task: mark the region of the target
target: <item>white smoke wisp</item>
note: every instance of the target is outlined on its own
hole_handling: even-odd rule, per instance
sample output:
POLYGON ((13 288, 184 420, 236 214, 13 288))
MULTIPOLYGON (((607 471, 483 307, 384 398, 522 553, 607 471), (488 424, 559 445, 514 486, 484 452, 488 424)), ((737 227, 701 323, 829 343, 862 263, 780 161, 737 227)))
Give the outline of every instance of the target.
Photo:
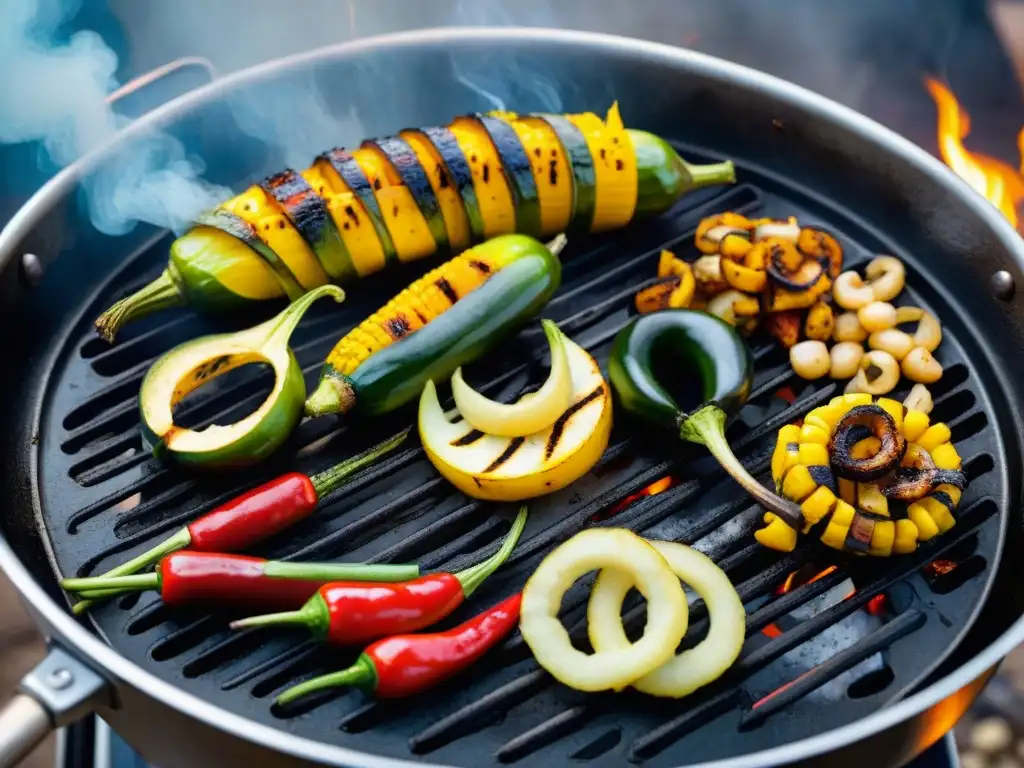
MULTIPOLYGON (((40 142, 52 162, 63 168, 110 141, 125 122, 109 103, 107 96, 119 86, 115 78, 117 55, 91 30, 78 31, 64 45, 53 41, 53 32, 61 22, 73 16, 78 6, 71 0, 4 0, 0 5, 0 70, 8 74, 0 80, 0 143, 40 142)), ((188 156, 182 143, 168 134, 152 134, 135 141, 84 179, 93 226, 109 235, 125 234, 140 221, 181 232, 197 214, 231 195, 230 190, 201 180, 205 167, 199 159, 188 156)))

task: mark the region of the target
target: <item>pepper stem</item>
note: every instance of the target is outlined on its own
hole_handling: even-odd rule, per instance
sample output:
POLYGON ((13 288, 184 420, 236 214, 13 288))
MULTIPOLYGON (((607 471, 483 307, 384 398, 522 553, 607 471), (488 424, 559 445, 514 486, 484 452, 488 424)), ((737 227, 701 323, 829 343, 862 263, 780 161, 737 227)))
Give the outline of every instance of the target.
POLYGON ((338 488, 348 477, 361 468, 373 463, 382 456, 390 452, 403 443, 411 431, 411 426, 400 433, 384 441, 355 457, 347 460, 314 475, 310 479, 316 491, 318 500, 322 500, 329 494, 338 488))
POLYGON ((119 592, 124 592, 154 590, 160 588, 160 575, 155 571, 150 573, 118 576, 106 576, 66 579, 61 581, 61 587, 67 591, 74 592, 82 592, 92 590, 115 590, 119 592))
POLYGON ((326 583, 337 581, 359 581, 389 583, 406 581, 418 578, 421 570, 417 564, 386 564, 293 562, 285 561, 267 561, 264 566, 263 572, 268 578, 319 581, 326 583))
POLYGON ((682 419, 680 425, 680 438, 705 446, 730 476, 761 505, 775 514, 791 527, 799 531, 804 527, 804 519, 799 506, 771 492, 757 481, 745 468, 733 452, 725 437, 725 427, 726 413, 716 405, 708 404, 682 419))
POLYGON ((354 664, 345 670, 320 676, 294 686, 286 690, 276 698, 275 703, 280 706, 288 704, 297 699, 312 693, 339 687, 354 686, 364 689, 373 689, 377 687, 378 675, 373 661, 365 653, 360 655, 354 664))
POLYGON ((304 406, 304 414, 309 417, 317 417, 332 413, 349 413, 356 405, 356 398, 354 389, 347 379, 339 374, 326 374, 319 382, 316 389, 306 400, 304 406))
POLYGON ((488 559, 476 565, 455 574, 455 578, 459 581, 465 598, 469 597, 491 574, 505 562, 514 549, 525 527, 527 516, 527 505, 522 505, 502 546, 488 559))
POLYGON ((286 346, 291 335, 312 303, 324 296, 330 295, 338 304, 345 300, 345 292, 336 285, 327 284, 307 292, 295 300, 284 310, 252 331, 254 336, 264 336, 263 342, 257 346, 264 348, 274 344, 281 344, 286 346))
POLYGON ((122 326, 131 321, 160 310, 186 304, 186 300, 167 268, 159 277, 131 295, 117 302, 99 316, 94 324, 98 334, 108 342, 113 343, 116 335, 122 326))
MULTIPOLYGON (((158 545, 136 557, 102 574, 103 577, 113 577, 134 574, 153 564, 166 555, 185 548, 191 544, 191 533, 187 527, 181 529, 158 545)), ((79 615, 89 609, 93 604, 94 600, 86 600, 76 604, 72 610, 75 615, 79 615)), ((62 581, 62 586, 66 582, 62 581)))
POLYGON ((683 164, 691 178, 691 189, 699 188, 719 184, 735 183, 735 165, 729 160, 718 163, 702 165, 691 164, 682 159, 683 164))
POLYGON ((256 627, 290 625, 307 627, 314 635, 321 636, 326 635, 329 625, 330 616, 328 606, 318 592, 303 607, 297 610, 250 617, 231 622, 229 627, 234 630, 256 627))

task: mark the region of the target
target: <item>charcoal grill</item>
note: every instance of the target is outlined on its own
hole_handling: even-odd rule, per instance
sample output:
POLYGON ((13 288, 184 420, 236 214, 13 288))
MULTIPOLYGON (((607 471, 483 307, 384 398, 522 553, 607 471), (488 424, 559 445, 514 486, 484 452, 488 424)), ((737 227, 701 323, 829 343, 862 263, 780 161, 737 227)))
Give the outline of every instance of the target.
MULTIPOLYGON (((3 515, 0 561, 53 641, 50 657, 30 675, 6 722, 21 724, 3 746, 95 709, 155 764, 516 765, 532 759, 551 764, 733 765, 903 763, 941 737, 972 701, 1001 657, 1024 637, 1014 565, 1022 546, 1020 382, 1024 371, 1024 313, 1015 290, 1024 262, 1021 240, 992 208, 929 156, 863 117, 772 78, 686 51, 608 36, 539 30, 460 29, 410 33, 349 44, 254 68, 183 96, 130 126, 113 145, 69 169, 44 188, 0 235, 4 321, 14 364, 2 379, 3 515), (851 266, 884 251, 908 264, 907 300, 942 317, 946 336, 938 354, 947 372, 934 390, 936 417, 949 422, 971 480, 953 531, 908 557, 839 560, 810 545, 784 557, 762 549, 750 537, 760 513, 701 451, 648 435, 620 416, 608 452, 588 478, 533 505, 527 530, 513 557, 454 621, 518 589, 546 552, 587 525, 626 526, 650 537, 691 542, 714 557, 733 578, 747 606, 748 644, 734 669, 722 680, 677 703, 633 694, 585 695, 564 689, 538 668, 518 633, 470 671, 426 697, 374 704, 355 692, 332 692, 280 711, 271 706, 274 693, 292 682, 351 661, 354 654, 327 651, 298 635, 226 630, 231 614, 168 609, 151 595, 105 604, 80 625, 70 617, 53 574, 92 574, 142 550, 168 531, 287 467, 314 472, 407 426, 409 411, 369 424, 320 419, 302 424, 278 460, 243 479, 196 478, 160 464, 141 448, 135 399, 142 375, 156 356, 189 337, 252 323, 253 317, 208 320, 184 311, 140 320, 111 347, 94 337, 89 324, 99 310, 157 274, 171 236, 150 229, 111 239, 89 227, 75 182, 155 127, 173 132, 208 159, 214 180, 237 183, 274 169, 279 151, 238 138, 223 100, 228 94, 292 88, 312 77, 338 115, 355 106, 367 136, 446 121, 451 115, 494 106, 454 72, 487 73, 486 82, 506 82, 510 108, 582 111, 619 99, 628 124, 661 133, 697 162, 733 158, 740 183, 690 196, 664 217, 610 236, 572 239, 564 257, 563 286, 544 314, 604 363, 612 338, 629 317, 634 292, 650 282, 661 248, 692 256, 692 233, 700 217, 725 210, 800 220, 837 233, 851 266), (672 486, 652 496, 645 488, 668 476, 672 486), (404 99, 381 101, 378 94, 399 86, 404 99), (539 76, 556 90, 535 88, 539 76)), ((274 557, 420 562, 428 569, 456 569, 492 552, 508 527, 511 509, 465 498, 439 478, 414 443, 362 473, 306 523, 260 552, 274 557)), ((836 385, 800 383, 777 347, 758 342, 755 394, 729 434, 739 457, 764 480, 775 429, 836 395, 836 385)), ((311 385, 332 342, 429 265, 425 263, 359 284, 340 309, 311 311, 292 341, 311 385)), ((470 372, 473 383, 510 398, 540 376, 544 344, 537 325, 470 372)), ((233 419, 257 404, 266 384, 257 376, 219 379, 190 404, 184 420, 194 425, 233 419)), ((584 590, 567 595, 563 615, 581 639, 584 590)), ((692 608, 691 637, 699 637, 706 614, 699 603, 692 608)))

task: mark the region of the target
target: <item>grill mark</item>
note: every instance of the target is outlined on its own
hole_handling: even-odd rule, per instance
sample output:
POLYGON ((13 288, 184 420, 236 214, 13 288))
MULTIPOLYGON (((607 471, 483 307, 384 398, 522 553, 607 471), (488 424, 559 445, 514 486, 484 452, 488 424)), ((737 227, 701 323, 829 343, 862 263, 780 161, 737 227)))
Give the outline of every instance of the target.
POLYGON ((943 505, 952 514, 955 510, 955 505, 951 497, 947 492, 941 491, 937 491, 932 494, 932 498, 943 505))
POLYGON ((557 447, 565 428, 569 421, 574 415, 591 402, 598 398, 603 393, 605 385, 603 383, 583 398, 572 405, 558 418, 552 428, 552 430, 545 448, 545 460, 550 459, 557 447))
POLYGON ((483 474, 491 473, 508 461, 525 442, 525 437, 516 437, 511 440, 505 450, 484 470, 483 474))
POLYGON ((423 315, 424 314, 417 309, 416 308, 415 313, 420 321, 425 325, 429 322, 429 319, 423 315))
POLYGON ((549 183, 553 186, 557 186, 558 181, 557 160, 555 159, 551 159, 549 167, 549 183))
POLYGON ((490 266, 484 262, 477 260, 470 260, 470 266, 476 269, 483 274, 489 274, 491 270, 490 266))
POLYGON ((438 172, 439 188, 442 189, 448 188, 450 185, 450 180, 448 174, 443 166, 438 166, 438 172))
POLYGON ((461 447, 473 444, 484 437, 484 432, 474 429, 466 434, 450 443, 454 447, 461 447))
POLYGON ((624 163, 622 159, 616 159, 615 163, 615 167, 616 171, 620 171, 624 170, 624 163))
POLYGON ((358 226, 359 224, 359 218, 353 206, 347 205, 344 210, 345 214, 351 219, 352 223, 358 226))
POLYGON ((394 340, 399 340, 408 334, 412 329, 407 317, 403 314, 399 314, 394 317, 388 319, 385 323, 385 329, 394 340))
POLYGON ((452 304, 455 304, 459 298, 449 282, 443 277, 436 279, 435 284, 452 304))
POLYGON ((838 492, 836 479, 830 467, 822 465, 815 465, 807 467, 809 475, 817 485, 825 486, 834 493, 838 492))
POLYGON ((490 172, 489 168, 489 164, 485 163, 482 170, 482 179, 484 183, 490 182, 489 181, 490 172))

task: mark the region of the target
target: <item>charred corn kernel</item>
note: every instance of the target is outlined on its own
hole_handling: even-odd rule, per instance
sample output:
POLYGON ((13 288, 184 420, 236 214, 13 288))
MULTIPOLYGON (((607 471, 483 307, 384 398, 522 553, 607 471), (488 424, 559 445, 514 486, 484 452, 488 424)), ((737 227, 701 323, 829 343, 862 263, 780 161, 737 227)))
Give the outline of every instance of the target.
POLYGON ((895 536, 892 549, 894 554, 906 554, 914 552, 917 548, 918 534, 918 529, 914 522, 909 519, 901 519, 895 521, 895 536))
POLYGON ((437 246, 426 219, 420 210, 410 190, 403 183, 397 171, 381 150, 372 145, 366 145, 352 152, 373 187, 384 223, 392 239, 397 257, 402 262, 416 261, 436 252, 437 246))
POLYGON ((955 526, 955 519, 947 507, 937 500, 929 496, 921 500, 919 504, 925 508, 935 523, 940 534, 946 532, 955 526))
POLYGON ((631 220, 636 207, 638 190, 638 176, 635 155, 630 137, 623 125, 616 101, 612 106, 604 120, 592 113, 566 115, 567 119, 578 127, 584 136, 593 161, 595 178, 595 208, 590 231, 595 232, 621 228, 631 220))
POLYGON ((845 550, 845 544, 849 529, 853 521, 855 512, 854 508, 840 499, 836 504, 832 517, 822 536, 821 540, 825 545, 838 550, 845 550))
POLYGON ((857 483, 857 506, 864 511, 888 517, 889 513, 887 499, 881 492, 877 484, 871 483, 857 483))
POLYGON ((959 470, 962 466, 962 462, 961 458, 952 444, 947 442, 937 447, 930 452, 933 460, 939 469, 948 470, 959 470))
POLYGON ((868 553, 869 555, 882 557, 889 556, 892 552, 895 536, 895 523, 892 521, 876 521, 873 528, 868 553))
POLYGON ((940 484, 934 489, 934 493, 944 493, 951 501, 954 507, 958 505, 961 499, 962 491, 955 486, 948 484, 940 484))
POLYGON ((811 494, 817 487, 807 468, 801 464, 797 464, 788 471, 783 479, 782 486, 782 492, 785 497, 796 502, 801 502, 811 494))
POLYGON ((472 237, 468 218, 458 190, 451 181, 443 159, 439 151, 425 134, 416 130, 405 130, 400 133, 413 150, 427 175, 431 187, 438 201, 450 247, 453 252, 460 252, 470 245, 472 237))
POLYGON ((405 289, 338 342, 327 358, 327 362, 343 375, 351 373, 372 354, 417 330, 448 309, 457 301, 483 284, 492 275, 503 266, 485 250, 475 249, 456 257, 425 275, 405 289))
POLYGON ((881 441, 877 438, 872 436, 863 439, 859 441, 851 448, 850 453, 851 457, 858 460, 868 458, 872 456, 878 452, 881 446, 881 441))
POLYGON ((790 552, 794 550, 797 542, 797 531, 789 526, 782 519, 775 518, 764 528, 755 531, 754 536, 759 543, 771 549, 782 552, 790 552))
POLYGON ((801 427, 800 438, 800 443, 816 443, 824 446, 828 444, 831 438, 830 432, 810 424, 805 424, 801 427))
POLYGON ((492 113, 492 115, 509 122, 517 134, 530 160, 532 174, 537 188, 540 205, 542 234, 546 239, 566 230, 572 217, 574 200, 573 196, 572 173, 560 141, 552 127, 544 120, 539 118, 519 117, 511 113, 492 113))
POLYGON ((920 436, 914 441, 924 449, 930 453, 943 444, 949 441, 951 437, 951 432, 946 424, 941 422, 932 425, 920 436))
POLYGON ((327 284, 330 280, 313 252, 277 202, 258 185, 254 185, 241 194, 224 203, 221 208, 234 214, 253 226, 257 236, 267 244, 280 258, 305 291, 327 284))
POLYGON ((326 200, 329 211, 340 233, 358 276, 364 277, 382 270, 386 262, 383 246, 364 204, 326 159, 319 158, 312 167, 302 174, 309 184, 326 200))
POLYGON ((515 231, 516 217, 511 193, 498 152, 483 125, 473 117, 458 117, 449 126, 470 166, 475 191, 484 225, 484 234, 486 239, 515 231))
POLYGON ((788 469, 797 463, 798 459, 800 428, 791 424, 783 427, 779 430, 776 447, 772 457, 771 468, 773 479, 778 483, 788 469))
POLYGON ((902 431, 903 426, 904 410, 903 404, 898 401, 888 398, 878 398, 875 404, 887 412, 891 416, 895 423, 896 429, 902 431))
POLYGON ((799 463, 809 467, 816 466, 823 466, 828 467, 830 463, 830 459, 828 451, 824 445, 817 443, 801 443, 798 452, 798 459, 799 463))
POLYGON ((839 495, 842 500, 849 504, 856 504, 856 482, 843 478, 839 478, 838 481, 839 495))
POLYGON ((927 541, 936 536, 939 531, 936 523, 926 508, 919 502, 914 502, 908 506, 907 513, 909 518, 917 528, 918 532, 918 539, 921 541, 927 541))
POLYGON ((905 414, 903 422, 903 432, 906 439, 911 442, 916 442, 924 433, 929 427, 929 416, 920 411, 911 409, 905 414))
POLYGON ((816 524, 831 512, 837 501, 835 494, 828 488, 824 486, 819 486, 801 505, 801 512, 809 524, 816 524))

